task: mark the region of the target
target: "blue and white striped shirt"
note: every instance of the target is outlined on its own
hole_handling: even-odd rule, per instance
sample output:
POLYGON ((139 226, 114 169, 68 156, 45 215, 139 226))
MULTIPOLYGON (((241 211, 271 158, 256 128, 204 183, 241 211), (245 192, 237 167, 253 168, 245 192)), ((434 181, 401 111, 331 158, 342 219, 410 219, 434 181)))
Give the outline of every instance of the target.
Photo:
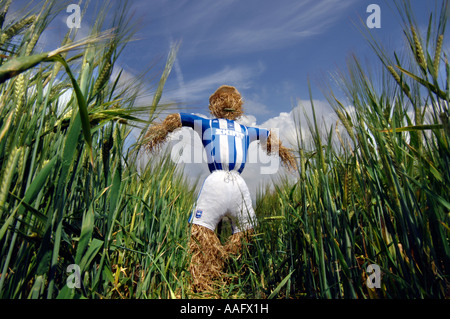
POLYGON ((182 125, 193 128, 199 135, 201 139, 207 155, 208 165, 210 172, 217 170, 233 171, 242 172, 248 158, 248 150, 250 143, 256 140, 261 140, 266 143, 269 134, 269 130, 244 126, 232 120, 224 119, 208 119, 188 113, 179 113, 182 125))

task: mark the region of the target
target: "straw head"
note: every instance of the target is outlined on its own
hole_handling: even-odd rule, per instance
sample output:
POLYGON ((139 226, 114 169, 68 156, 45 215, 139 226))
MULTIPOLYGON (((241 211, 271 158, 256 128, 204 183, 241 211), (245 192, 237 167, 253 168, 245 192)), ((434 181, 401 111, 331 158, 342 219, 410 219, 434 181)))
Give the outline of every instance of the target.
POLYGON ((244 114, 242 108, 243 103, 241 95, 235 87, 226 85, 222 85, 210 96, 209 101, 209 107, 211 114, 217 118, 224 118, 233 120, 237 119, 244 114))

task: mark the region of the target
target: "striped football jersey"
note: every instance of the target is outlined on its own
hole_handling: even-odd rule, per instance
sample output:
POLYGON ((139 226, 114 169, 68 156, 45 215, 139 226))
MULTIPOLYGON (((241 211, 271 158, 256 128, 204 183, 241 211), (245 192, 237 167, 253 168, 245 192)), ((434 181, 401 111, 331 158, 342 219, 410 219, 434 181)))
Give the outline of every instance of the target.
POLYGON ((216 170, 233 171, 242 172, 248 159, 248 150, 250 143, 256 140, 261 140, 266 143, 269 134, 269 130, 252 127, 248 127, 232 120, 224 119, 208 119, 188 113, 180 113, 182 126, 190 127, 199 134, 206 152, 209 170, 212 172, 216 170))

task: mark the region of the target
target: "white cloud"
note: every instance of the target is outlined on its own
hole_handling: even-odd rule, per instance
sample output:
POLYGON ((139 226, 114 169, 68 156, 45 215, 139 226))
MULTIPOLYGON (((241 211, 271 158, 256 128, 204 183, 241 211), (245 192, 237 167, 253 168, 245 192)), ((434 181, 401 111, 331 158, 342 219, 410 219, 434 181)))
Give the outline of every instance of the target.
POLYGON ((250 115, 244 114, 244 115, 240 117, 237 121, 239 123, 243 125, 249 126, 253 127, 256 126, 256 117, 252 115, 250 115))
MULTIPOLYGON (((296 147, 300 129, 302 133, 302 137, 305 141, 309 139, 308 117, 312 123, 313 116, 310 100, 299 100, 294 108, 289 112, 282 112, 257 126, 270 129, 271 128, 276 130, 282 143, 288 147, 296 147)), ((316 117, 319 128, 323 133, 330 128, 331 125, 336 123, 337 118, 334 112, 327 102, 319 100, 313 100, 313 103, 316 117)))
POLYGON ((244 100, 243 109, 245 114, 254 114, 263 115, 268 114, 270 113, 269 108, 268 106, 258 101, 250 99, 245 98, 244 100))
POLYGON ((261 124, 261 127, 264 127, 278 131, 279 138, 282 140, 283 144, 290 145, 295 145, 295 142, 297 134, 296 131, 297 131, 294 120, 294 114, 291 110, 291 112, 283 112, 261 124))

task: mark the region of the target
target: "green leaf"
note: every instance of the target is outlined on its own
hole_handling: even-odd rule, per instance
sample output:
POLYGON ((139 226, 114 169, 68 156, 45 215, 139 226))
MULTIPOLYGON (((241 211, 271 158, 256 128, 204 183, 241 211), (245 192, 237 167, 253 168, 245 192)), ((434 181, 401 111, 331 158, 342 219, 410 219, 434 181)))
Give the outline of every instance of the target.
POLYGON ((31 183, 29 187, 28 187, 24 197, 24 201, 29 204, 31 204, 35 199, 38 194, 42 189, 48 177, 56 163, 59 157, 59 155, 55 155, 49 162, 45 164, 41 170, 36 176, 31 183))
POLYGON ((273 299, 279 292, 284 285, 285 287, 285 285, 290 278, 292 274, 295 270, 293 270, 282 280, 273 292, 269 295, 268 299, 273 299))
POLYGON ((433 164, 432 161, 431 161, 425 157, 413 147, 407 144, 407 147, 421 160, 424 165, 425 163, 425 167, 428 167, 430 171, 436 179, 440 182, 444 181, 443 180, 443 176, 442 175, 433 164))
POLYGON ((69 288, 66 283, 63 287, 59 292, 56 298, 57 299, 74 299, 75 291, 75 289, 73 288, 69 288))
MULTIPOLYGON (((31 204, 34 200, 39 192, 43 187, 46 180, 56 162, 58 156, 56 156, 46 164, 36 176, 28 188, 22 201, 21 202, 22 205, 24 201, 27 204, 31 204)), ((23 211, 27 206, 21 206, 19 210, 19 206, 12 212, 8 218, 4 223, 0 229, 0 241, 1 241, 7 229, 14 219, 17 212, 20 211, 19 215, 23 213, 23 211)))
POLYGON ((397 66, 401 71, 415 80, 424 86, 428 88, 433 92, 435 93, 441 98, 445 100, 447 100, 447 96, 445 92, 441 90, 431 83, 406 70, 402 68, 399 66, 397 66))
POLYGON ((91 239, 93 231, 94 223, 94 216, 93 205, 92 202, 89 208, 83 215, 82 225, 80 237, 77 248, 75 263, 79 264, 83 255, 83 254, 91 239))
POLYGON ((82 258, 80 263, 79 265, 82 273, 83 272, 84 272, 92 261, 102 246, 104 242, 98 239, 94 238, 91 242, 88 249, 82 258))
POLYGON ((92 142, 92 138, 90 128, 89 114, 88 113, 86 100, 78 84, 71 71, 69 66, 65 60, 59 54, 49 59, 60 62, 64 67, 72 83, 74 89, 78 104, 78 109, 80 116, 83 133, 86 144, 87 144, 91 162, 92 166, 94 165, 93 163, 92 142))
POLYGON ((37 256, 38 263, 36 271, 36 275, 42 275, 48 273, 48 267, 49 267, 52 255, 52 251, 50 245, 51 244, 46 241, 44 241, 40 248, 40 249, 37 256))
POLYGON ((11 59, 0 67, 0 84, 13 77, 35 66, 41 62, 46 60, 48 56, 48 53, 35 54, 37 55, 17 57, 11 59))
POLYGON ((152 107, 150 111, 149 122, 153 118, 156 108, 161 98, 163 89, 174 64, 177 52, 179 48, 180 43, 178 43, 172 46, 167 59, 166 65, 160 80, 152 102, 152 107))
POLYGON ((40 298, 42 293, 43 287, 45 284, 43 276, 37 276, 35 279, 35 281, 32 288, 30 292, 30 298, 33 299, 38 299, 40 298))
POLYGON ((442 129, 444 125, 440 124, 425 124, 423 125, 415 125, 402 127, 396 128, 394 130, 394 128, 383 130, 380 131, 384 133, 389 132, 398 132, 417 131, 429 130, 436 129, 442 129))

